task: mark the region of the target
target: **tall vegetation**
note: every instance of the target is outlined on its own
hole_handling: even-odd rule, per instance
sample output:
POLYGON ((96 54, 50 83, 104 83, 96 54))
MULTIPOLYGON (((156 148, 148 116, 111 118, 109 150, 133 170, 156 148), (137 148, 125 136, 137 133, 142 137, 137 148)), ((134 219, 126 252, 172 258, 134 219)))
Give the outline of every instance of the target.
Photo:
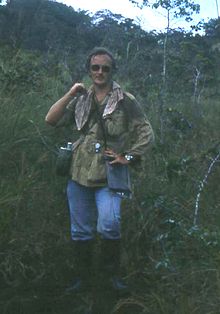
POLYGON ((0 200, 0 313, 11 314, 18 313, 60 313, 82 313, 87 308, 98 308, 95 313, 164 313, 196 313, 203 314, 219 312, 219 255, 220 241, 219 222, 220 216, 219 183, 219 137, 220 43, 219 39, 220 19, 212 20, 202 26, 203 35, 177 30, 169 30, 169 52, 166 59, 167 74, 166 81, 166 100, 163 104, 163 141, 161 141, 161 81, 164 63, 164 33, 146 32, 131 20, 107 11, 98 12, 93 17, 84 11, 76 12, 71 8, 53 1, 41 0, 13 0, 0 7, 0 102, 1 109, 0 156, 1 185, 0 200), (77 298, 63 294, 74 269, 69 231, 69 221, 65 195, 65 179, 55 176, 54 169, 56 148, 72 135, 70 130, 53 130, 44 124, 44 117, 50 106, 77 80, 82 80, 88 85, 89 81, 84 68, 84 60, 91 48, 105 44, 116 56, 119 68, 116 77, 122 86, 138 98, 151 122, 155 133, 155 143, 146 158, 145 169, 140 173, 133 173, 134 195, 132 200, 123 204, 123 249, 122 260, 126 278, 132 287, 130 296, 116 298, 104 291, 97 295, 81 295, 77 298))

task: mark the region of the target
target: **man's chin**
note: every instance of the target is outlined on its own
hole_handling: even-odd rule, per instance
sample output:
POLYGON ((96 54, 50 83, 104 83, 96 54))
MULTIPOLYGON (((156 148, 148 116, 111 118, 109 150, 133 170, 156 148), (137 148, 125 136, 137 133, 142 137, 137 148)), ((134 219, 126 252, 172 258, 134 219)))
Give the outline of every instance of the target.
POLYGON ((109 84, 105 81, 95 81, 94 84, 99 87, 104 87, 108 85, 109 84))

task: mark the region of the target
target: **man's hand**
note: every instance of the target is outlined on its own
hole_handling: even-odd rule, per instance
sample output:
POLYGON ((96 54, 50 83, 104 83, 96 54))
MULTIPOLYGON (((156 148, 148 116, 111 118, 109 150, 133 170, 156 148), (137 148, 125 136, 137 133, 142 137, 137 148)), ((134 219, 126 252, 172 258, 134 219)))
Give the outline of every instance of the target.
POLYGON ((78 93, 86 93, 86 89, 83 83, 75 83, 71 88, 69 91, 69 94, 72 96, 74 96, 78 93))
POLYGON ((119 154, 116 154, 113 150, 109 149, 108 149, 106 150, 105 151, 105 156, 110 160, 109 163, 112 164, 120 163, 121 164, 129 164, 130 162, 123 156, 119 154))

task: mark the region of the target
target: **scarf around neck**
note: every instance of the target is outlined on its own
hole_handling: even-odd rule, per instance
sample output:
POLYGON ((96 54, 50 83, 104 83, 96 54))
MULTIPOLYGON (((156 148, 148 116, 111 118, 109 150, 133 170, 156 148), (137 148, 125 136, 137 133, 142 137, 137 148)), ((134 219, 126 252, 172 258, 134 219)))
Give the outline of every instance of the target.
MULTIPOLYGON (((91 108, 94 93, 93 86, 91 86, 86 94, 80 96, 77 102, 75 110, 75 117, 76 125, 78 130, 81 130, 85 124, 88 120, 91 108)), ((108 100, 103 113, 103 118, 105 118, 115 110, 117 105, 124 97, 123 91, 122 90, 119 84, 114 81, 113 80, 112 89, 109 94, 108 100)))

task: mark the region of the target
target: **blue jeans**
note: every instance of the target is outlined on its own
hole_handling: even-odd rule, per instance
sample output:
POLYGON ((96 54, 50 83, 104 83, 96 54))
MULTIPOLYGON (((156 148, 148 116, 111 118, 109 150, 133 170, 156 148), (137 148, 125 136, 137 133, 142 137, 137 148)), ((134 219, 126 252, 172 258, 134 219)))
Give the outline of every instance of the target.
POLYGON ((121 197, 110 191, 108 187, 94 188, 83 186, 72 180, 69 180, 67 187, 67 194, 70 213, 71 233, 72 240, 92 240, 96 231, 98 231, 103 239, 120 239, 121 235, 120 230, 120 217, 121 197))

